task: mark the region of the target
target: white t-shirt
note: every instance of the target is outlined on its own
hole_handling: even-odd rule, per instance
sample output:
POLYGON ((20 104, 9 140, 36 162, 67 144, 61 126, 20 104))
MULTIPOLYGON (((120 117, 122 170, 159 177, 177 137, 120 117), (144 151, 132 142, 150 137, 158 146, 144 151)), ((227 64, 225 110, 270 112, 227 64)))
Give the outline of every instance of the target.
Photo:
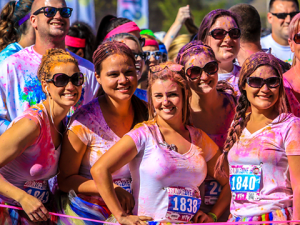
POLYGON ((235 94, 234 92, 235 97, 236 96, 240 96, 240 94, 238 86, 239 76, 241 67, 235 64, 234 65, 232 72, 228 73, 218 73, 218 81, 222 80, 225 81, 226 81, 233 86, 235 94))
MULTIPOLYGON (((238 217, 247 217, 258 216, 273 211, 293 206, 293 192, 290 179, 289 170, 289 166, 287 156, 300 155, 300 119, 291 114, 287 114, 288 118, 284 122, 275 123, 279 121, 279 116, 270 124, 251 134, 246 128, 243 130, 238 142, 236 142, 230 150, 228 156, 228 161, 230 165, 241 165, 246 166, 259 165, 261 168, 261 178, 258 191, 261 199, 257 200, 252 199, 246 200, 231 200, 231 207, 230 211, 233 216, 238 217)), ((240 187, 246 184, 242 180, 240 187)), ((230 184, 232 189, 234 185, 231 181, 230 184)))
MULTIPOLYGON (((218 146, 201 130, 190 126, 186 126, 190 133, 191 141, 191 146, 188 152, 181 154, 168 148, 162 137, 159 129, 155 121, 153 120, 136 125, 134 129, 127 134, 133 139, 137 148, 138 154, 129 164, 130 171, 132 176, 132 185, 133 195, 135 199, 135 206, 133 210, 133 215, 143 215, 152 217, 154 221, 173 222, 183 222, 177 218, 170 219, 166 218, 169 205, 169 196, 168 191, 173 187, 190 189, 194 193, 199 193, 198 188, 205 178, 207 174, 207 162, 215 155, 218 150, 218 146)), ((186 205, 187 209, 190 206, 186 205)))
POLYGON ((270 34, 266 36, 262 38, 261 37, 260 43, 261 41, 261 47, 266 49, 271 48, 271 54, 280 59, 291 64, 293 59, 294 53, 291 51, 290 46, 283 46, 274 41, 273 37, 272 39, 272 34, 270 34))
MULTIPOLYGON (((43 56, 34 51, 33 46, 30 46, 10 56, 0 63, 0 136, 7 128, 7 127, 12 120, 23 113, 27 109, 45 99, 46 97, 42 90, 40 82, 37 77, 37 71, 43 56)), ((71 55, 78 61, 80 70, 84 75, 84 81, 81 98, 75 106, 70 109, 72 114, 76 109, 92 100, 97 93, 100 86, 97 81, 94 74, 94 67, 92 63, 87 60, 80 57, 75 54, 70 52, 71 55)))

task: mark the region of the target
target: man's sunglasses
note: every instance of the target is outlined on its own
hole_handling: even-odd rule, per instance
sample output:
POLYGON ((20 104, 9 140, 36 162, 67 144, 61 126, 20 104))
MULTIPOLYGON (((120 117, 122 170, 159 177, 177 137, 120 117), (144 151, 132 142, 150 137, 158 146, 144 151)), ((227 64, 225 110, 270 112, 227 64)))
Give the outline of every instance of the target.
POLYGON ((41 13, 44 13, 45 16, 49 18, 54 17, 56 14, 58 10, 63 18, 69 18, 71 16, 73 9, 68 7, 58 8, 47 6, 48 7, 43 7, 34 12, 33 15, 37 15, 41 13))
POLYGON ((300 44, 300 33, 296 34, 295 34, 293 39, 296 44, 300 44))
POLYGON ((218 63, 215 61, 211 61, 213 62, 209 62, 202 68, 198 66, 194 66, 190 67, 186 70, 186 75, 192 80, 198 79, 201 75, 203 71, 209 75, 213 75, 213 74, 217 73, 218 69, 218 63))
POLYGON ((139 40, 141 47, 144 47, 145 43, 145 38, 139 37, 139 40))
POLYGON ((69 76, 63 73, 60 73, 54 74, 52 79, 47 79, 46 82, 51 82, 57 87, 64 87, 71 81, 73 85, 77 86, 81 86, 84 82, 84 75, 80 72, 76 72, 78 73, 75 73, 71 76, 69 76))
POLYGON ((141 57, 142 60, 145 60, 146 58, 146 53, 142 52, 138 53, 134 53, 135 59, 136 60, 138 60, 138 57, 141 57))
POLYGON ((144 52, 146 56, 146 60, 150 60, 151 56, 154 56, 155 60, 162 60, 163 56, 163 53, 160 51, 146 51, 144 52))
POLYGON ((285 19, 289 14, 291 19, 300 12, 297 11, 296 12, 286 13, 270 13, 275 16, 279 19, 285 19))
POLYGON ((236 39, 240 38, 241 34, 241 33, 240 29, 236 28, 233 28, 228 31, 225 30, 220 28, 218 28, 213 30, 207 35, 210 35, 215 39, 219 40, 224 39, 227 34, 229 34, 230 38, 232 39, 236 39))
POLYGON ((265 83, 268 87, 269 88, 274 88, 278 87, 281 83, 281 78, 279 77, 272 77, 265 79, 258 77, 248 77, 246 80, 247 84, 251 87, 256 88, 260 88, 264 86, 265 83))

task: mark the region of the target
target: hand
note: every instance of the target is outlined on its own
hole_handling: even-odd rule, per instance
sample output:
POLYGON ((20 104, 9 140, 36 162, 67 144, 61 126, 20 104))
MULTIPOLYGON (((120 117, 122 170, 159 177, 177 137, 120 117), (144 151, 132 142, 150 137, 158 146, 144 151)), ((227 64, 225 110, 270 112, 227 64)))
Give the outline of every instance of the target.
POLYGON ((42 221, 47 221, 49 217, 49 214, 47 210, 44 206, 41 201, 33 196, 30 195, 25 192, 24 196, 18 201, 26 213, 29 217, 31 221, 35 222, 42 221))
POLYGON ((131 214, 131 212, 135 204, 133 196, 128 192, 122 188, 118 186, 116 187, 115 188, 115 192, 120 203, 123 209, 127 214, 131 214))
POLYGON ((194 216, 192 220, 195 223, 212 223, 214 222, 213 218, 209 215, 208 215, 202 211, 200 210, 198 210, 196 214, 194 216))
POLYGON ((176 18, 176 22, 177 21, 181 24, 183 24, 184 23, 186 19, 191 18, 191 14, 190 12, 189 5, 187 5, 187 6, 179 8, 178 13, 176 18))
POLYGON ((117 218, 118 222, 122 225, 138 225, 136 224, 143 225, 147 225, 146 221, 152 221, 153 219, 151 217, 143 216, 124 215, 123 215, 119 218, 117 218))

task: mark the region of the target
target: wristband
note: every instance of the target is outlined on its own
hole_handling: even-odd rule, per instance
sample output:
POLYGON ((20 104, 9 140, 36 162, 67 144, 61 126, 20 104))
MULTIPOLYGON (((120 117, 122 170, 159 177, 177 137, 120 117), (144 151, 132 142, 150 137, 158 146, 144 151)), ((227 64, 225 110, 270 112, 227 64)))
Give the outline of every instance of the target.
POLYGON ((217 217, 214 213, 210 212, 206 213, 211 216, 215 223, 216 221, 217 223, 217 217))

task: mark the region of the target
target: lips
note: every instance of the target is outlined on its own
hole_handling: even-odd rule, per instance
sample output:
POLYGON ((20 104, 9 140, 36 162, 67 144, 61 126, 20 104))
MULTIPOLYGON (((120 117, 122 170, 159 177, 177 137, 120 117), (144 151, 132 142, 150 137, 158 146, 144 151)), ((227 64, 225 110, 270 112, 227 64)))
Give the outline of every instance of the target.
POLYGON ((117 90, 122 93, 126 93, 130 91, 131 87, 132 86, 128 86, 126 87, 120 87, 115 90, 117 90))
POLYGON ((176 107, 172 107, 170 108, 162 108, 162 111, 166 113, 171 113, 175 108, 176 107))
POLYGON ((63 96, 68 99, 73 99, 77 97, 77 93, 66 93, 61 96, 63 96))

